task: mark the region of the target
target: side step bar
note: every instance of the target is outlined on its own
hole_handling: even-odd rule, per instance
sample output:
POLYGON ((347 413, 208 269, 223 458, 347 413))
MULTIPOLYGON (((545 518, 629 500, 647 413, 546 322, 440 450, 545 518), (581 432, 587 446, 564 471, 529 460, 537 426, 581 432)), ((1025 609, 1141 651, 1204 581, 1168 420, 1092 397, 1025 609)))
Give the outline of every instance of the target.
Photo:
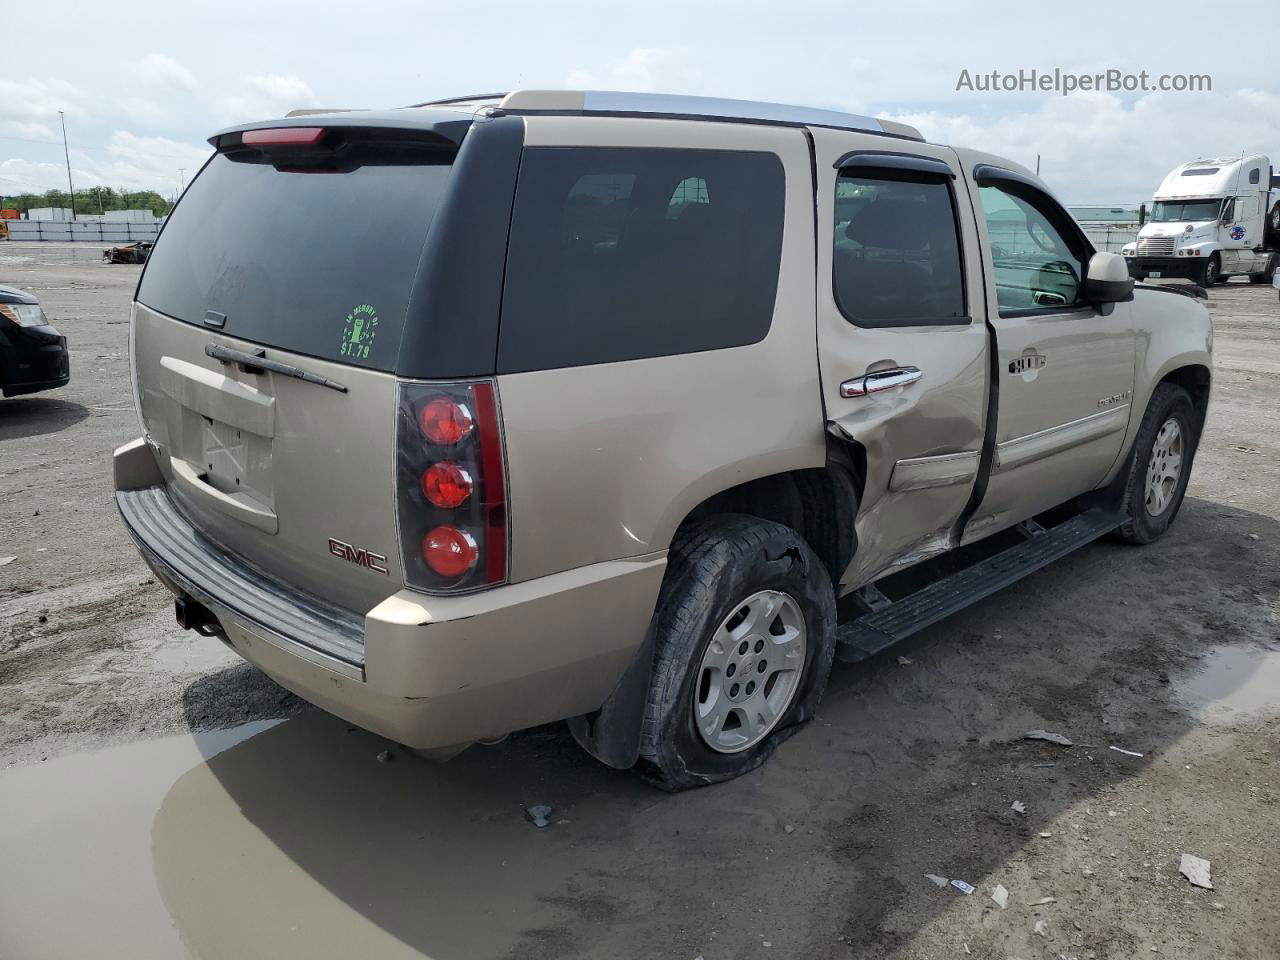
POLYGON ((1126 519, 1123 515, 1093 508, 1049 529, 1029 520, 1017 528, 1027 539, 969 567, 931 583, 897 601, 889 601, 872 585, 864 590, 864 599, 871 610, 858 618, 838 625, 836 657, 852 663, 868 658, 897 642, 998 591, 1120 526, 1126 519))

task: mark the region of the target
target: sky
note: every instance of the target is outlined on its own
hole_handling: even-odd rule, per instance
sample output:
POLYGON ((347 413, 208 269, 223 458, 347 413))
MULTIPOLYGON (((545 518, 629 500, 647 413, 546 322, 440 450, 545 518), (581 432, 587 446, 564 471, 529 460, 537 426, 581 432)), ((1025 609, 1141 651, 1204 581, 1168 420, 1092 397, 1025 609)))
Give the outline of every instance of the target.
POLYGON ((351 2, 264 0, 81 2, 0 1, 0 195, 67 187, 58 110, 64 111, 76 190, 96 185, 174 193, 208 157, 207 137, 225 125, 277 116, 297 107, 386 107, 469 93, 552 87, 671 92, 765 100, 855 111, 912 123, 932 142, 987 150, 1039 169, 1056 194, 1067 203, 1134 204, 1149 197, 1165 173, 1191 158, 1265 152, 1280 170, 1280 67, 1272 2, 1243 8, 1235 21, 1209 15, 1204 4, 1166 0, 1161 6, 1084 2, 1074 4, 915 2, 880 3, 732 0, 603 4, 579 0, 475 4, 390 0, 351 2), (961 75, 1056 69, 1072 73, 1209 74, 1211 92, 1074 93, 956 90, 961 75))

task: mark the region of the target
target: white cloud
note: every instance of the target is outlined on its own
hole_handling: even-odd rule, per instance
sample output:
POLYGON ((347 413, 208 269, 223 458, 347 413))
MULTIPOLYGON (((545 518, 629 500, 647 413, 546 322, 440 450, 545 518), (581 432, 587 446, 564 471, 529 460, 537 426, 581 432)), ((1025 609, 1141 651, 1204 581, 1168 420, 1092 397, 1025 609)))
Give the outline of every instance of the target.
MULTIPOLYGON (((82 151, 72 151, 72 175, 78 194, 81 189, 98 185, 134 189, 153 189, 164 194, 173 193, 179 186, 179 169, 188 182, 208 157, 211 149, 160 137, 141 137, 119 130, 112 137, 106 149, 107 157, 104 161, 82 151)), ((0 192, 8 194, 23 192, 41 192, 53 188, 63 189, 66 183, 66 168, 64 164, 15 157, 0 161, 0 192)))
POLYGON ((574 70, 566 77, 566 86, 571 89, 607 89, 640 92, 663 92, 696 93, 706 89, 706 80, 688 51, 678 48, 632 48, 624 57, 606 63, 601 71, 574 70))
POLYGON ((142 82, 158 88, 169 88, 176 87, 188 91, 196 91, 197 81, 191 72, 172 58, 163 54, 153 53, 131 65, 131 72, 142 82))
POLYGON ((135 122, 151 126, 157 126, 167 123, 171 118, 170 112, 151 100, 135 97, 125 97, 116 102, 116 108, 121 116, 135 122))
POLYGON ((1220 94, 1150 93, 1129 105, 1109 94, 1089 93, 1047 99, 1035 109, 997 113, 983 106, 956 114, 938 112, 892 113, 892 118, 917 126, 929 141, 993 152, 1034 169, 1038 153, 1041 157, 1041 175, 1063 200, 1073 203, 1141 202, 1148 199, 1164 175, 1177 164, 1202 156, 1232 154, 1242 151, 1269 153, 1280 167, 1280 95, 1252 89, 1220 94))
POLYGON ((0 121, 0 136, 25 140, 60 142, 60 133, 56 131, 50 126, 40 122, 6 119, 0 121))
POLYGON ((240 91, 231 95, 223 101, 221 113, 223 122, 229 124, 278 117, 293 109, 317 106, 317 99, 311 87, 302 79, 294 75, 265 74, 247 77, 240 91))
POLYGON ((59 110, 65 111, 68 116, 83 116, 87 114, 86 103, 88 98, 86 92, 79 87, 66 81, 30 79, 16 80, 0 77, 0 117, 21 118, 44 120, 56 116, 59 110))

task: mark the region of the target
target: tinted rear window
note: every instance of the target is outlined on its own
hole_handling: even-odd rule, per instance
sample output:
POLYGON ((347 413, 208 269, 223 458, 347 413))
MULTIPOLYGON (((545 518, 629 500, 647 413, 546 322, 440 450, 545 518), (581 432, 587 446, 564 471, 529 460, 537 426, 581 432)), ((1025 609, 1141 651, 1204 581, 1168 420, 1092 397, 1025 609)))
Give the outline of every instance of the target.
POLYGON ((782 243, 784 176, 780 160, 772 153, 681 149, 529 148, 522 159, 512 221, 500 328, 499 371, 508 372, 591 364, 744 345, 762 340, 768 331, 773 313, 782 243))
POLYGON ((146 267, 137 298, 146 306, 183 321, 203 325, 207 310, 227 316, 221 332, 262 344, 338 362, 385 370, 393 369, 424 242, 450 173, 447 153, 433 150, 407 156, 402 151, 389 163, 368 163, 346 172, 294 172, 262 162, 239 162, 220 154, 196 178, 169 219, 146 267))
POLYGON ((900 173, 892 177, 842 175, 837 179, 833 266, 833 286, 836 302, 847 319, 861 327, 967 323, 957 220, 948 179, 925 174, 900 173))

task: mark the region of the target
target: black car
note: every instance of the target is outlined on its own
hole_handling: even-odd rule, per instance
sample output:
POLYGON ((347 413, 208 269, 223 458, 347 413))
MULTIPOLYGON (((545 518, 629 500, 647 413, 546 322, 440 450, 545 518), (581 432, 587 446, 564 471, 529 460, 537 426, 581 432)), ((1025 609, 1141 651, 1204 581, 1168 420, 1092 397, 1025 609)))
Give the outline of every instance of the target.
POLYGON ((70 380, 69 357, 66 340, 49 322, 36 297, 16 288, 0 285, 0 392, 7 397, 65 386, 70 380))

